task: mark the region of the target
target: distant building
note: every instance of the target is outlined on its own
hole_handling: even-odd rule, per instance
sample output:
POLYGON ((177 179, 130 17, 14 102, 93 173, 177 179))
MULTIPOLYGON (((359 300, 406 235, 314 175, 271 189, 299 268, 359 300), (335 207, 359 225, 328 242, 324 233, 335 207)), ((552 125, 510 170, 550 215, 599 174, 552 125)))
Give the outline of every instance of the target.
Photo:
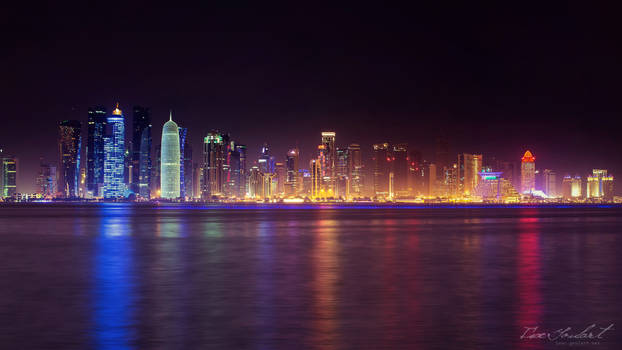
POLYGON ((235 146, 237 166, 234 169, 235 182, 237 188, 235 194, 237 198, 242 199, 246 198, 247 190, 248 179, 247 160, 247 146, 240 144, 236 144, 235 146))
POLYGON ((479 174, 482 169, 482 164, 483 158, 481 154, 470 154, 464 153, 458 155, 458 181, 464 195, 469 196, 475 194, 475 188, 476 188, 480 178, 479 174))
POLYGON ((566 175, 562 181, 562 197, 566 200, 570 200, 577 199, 582 197, 582 180, 580 176, 571 177, 570 175, 566 175))
POLYGON ((389 195, 389 185, 391 169, 391 157, 388 143, 381 143, 372 145, 373 151, 373 160, 374 164, 373 173, 373 182, 374 196, 379 197, 387 198, 389 195))
POLYGON ((404 198, 409 196, 408 175, 409 171, 408 146, 405 142, 400 144, 393 145, 391 159, 391 171, 393 174, 393 191, 394 197, 404 198))
POLYGON ((286 161, 285 165, 286 169, 285 194, 288 196, 296 196, 300 192, 299 188, 302 184, 299 178, 299 152, 298 148, 294 148, 289 150, 286 155, 286 161))
POLYGON ((77 198, 79 195, 80 157, 81 143, 81 122, 74 120, 63 120, 59 126, 59 158, 58 189, 60 197, 67 198, 77 198))
POLYGON ((214 196, 219 196, 223 195, 224 174, 225 156, 226 147, 222 136, 218 131, 213 131, 208 133, 204 139, 203 158, 203 180, 202 197, 205 199, 210 199, 214 196))
POLYGON ((335 197, 346 199, 350 197, 349 190, 349 183, 350 181, 348 169, 349 157, 350 157, 349 152, 347 148, 337 148, 335 154, 336 159, 335 166, 334 186, 335 190, 335 197))
POLYGON ((502 172, 480 172, 479 175, 481 178, 476 188, 476 194, 485 201, 496 202, 514 202, 518 201, 520 197, 518 193, 514 188, 510 182, 502 177, 502 172))
POLYGON ((349 191, 350 197, 358 198, 363 196, 363 166, 361 153, 361 149, 359 144, 350 144, 348 147, 348 175, 350 180, 349 183, 349 191))
POLYGON ((274 173, 275 171, 275 159, 271 154, 270 149, 268 143, 264 143, 258 161, 258 165, 259 169, 263 174, 274 173))
POLYGON ((13 156, 5 154, 0 148, 0 198, 6 198, 15 196, 17 192, 17 159, 13 156))
POLYGON ((134 106, 133 111, 132 138, 132 155, 131 190, 143 198, 149 199, 151 196, 151 186, 152 164, 151 152, 152 142, 152 128, 150 112, 149 108, 138 106, 134 106))
POLYGON ((180 183, 181 176, 180 167, 181 160, 180 151, 179 130, 177 124, 172 119, 172 112, 169 120, 163 125, 161 143, 161 169, 160 173, 161 183, 161 198, 170 199, 176 199, 181 196, 180 191, 181 190, 180 183))
POLYGON ((253 166, 249 171, 249 189, 248 193, 250 198, 257 199, 263 199, 264 195, 264 178, 263 174, 257 166, 253 166))
POLYGON ((104 160, 104 198, 118 198, 124 196, 126 188, 124 179, 125 175, 125 122, 124 117, 117 103, 116 107, 107 120, 107 131, 105 135, 104 142, 105 159, 104 160))
POLYGON ((321 151, 323 154, 324 164, 322 164, 323 168, 322 168, 324 180, 326 186, 328 191, 335 193, 336 189, 335 187, 336 175, 336 154, 335 141, 336 133, 331 131, 326 131, 321 133, 321 145, 324 146, 321 151))
POLYGON ((608 201, 612 201, 614 193, 613 190, 613 183, 614 179, 613 176, 607 174, 607 170, 601 169, 593 169, 592 175, 587 177, 587 186, 586 197, 600 199, 608 201))
POLYGON ((545 169, 543 173, 544 175, 544 191, 547 196, 552 197, 557 197, 558 193, 557 194, 556 174, 553 170, 547 169, 545 169))
POLYGON ((527 150, 524 155, 521 159, 521 193, 524 194, 532 193, 536 189, 535 178, 536 171, 535 168, 535 158, 529 150, 527 150))
POLYGON ((276 189, 275 194, 279 196, 281 196, 285 194, 285 193, 286 171, 284 163, 278 162, 276 163, 275 164, 275 171, 276 189))
POLYGON ((100 107, 88 108, 87 144, 86 151, 87 162, 86 167, 86 182, 87 196, 92 197, 103 197, 104 172, 104 162, 105 158, 104 147, 104 139, 106 131, 107 117, 106 107, 100 107))
POLYGON ((57 182, 56 166, 44 162, 42 157, 40 160, 40 167, 39 172, 37 176, 36 182, 37 188, 37 194, 41 194, 41 197, 47 198, 51 198, 55 196, 57 192, 57 182))
POLYGON ((180 155, 180 198, 193 198, 193 177, 192 148, 187 135, 187 128, 183 127, 178 127, 179 133, 180 155))
POLYGON ((312 159, 310 162, 311 189, 311 198, 316 199, 321 198, 325 198, 326 196, 322 183, 322 162, 317 159, 312 159))

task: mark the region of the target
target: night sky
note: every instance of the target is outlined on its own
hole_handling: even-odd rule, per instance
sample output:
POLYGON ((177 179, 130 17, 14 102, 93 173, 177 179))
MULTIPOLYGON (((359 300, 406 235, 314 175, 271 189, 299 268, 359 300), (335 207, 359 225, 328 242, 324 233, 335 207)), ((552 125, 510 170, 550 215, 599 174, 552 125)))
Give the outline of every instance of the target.
POLYGON ((210 128, 230 133, 232 138, 249 146, 250 158, 255 158, 263 141, 269 141, 279 162, 288 148, 299 144, 305 163, 314 154, 322 130, 336 130, 338 146, 359 142, 368 158, 372 142, 407 142, 433 161, 435 138, 444 133, 450 142, 451 153, 466 152, 518 161, 527 148, 535 154, 537 167, 586 175, 591 168, 606 168, 622 179, 622 137, 619 126, 622 73, 617 9, 583 6, 588 3, 548 5, 541 1, 537 7, 496 5, 500 7, 448 4, 438 8, 320 7, 265 8, 257 7, 154 8, 151 3, 64 6, 54 2, 47 6, 1 9, 2 36, 0 97, 3 126, 0 130, 0 148, 20 158, 19 192, 32 192, 40 156, 57 162, 58 121, 75 118, 86 124, 88 107, 103 104, 110 110, 118 100, 131 128, 131 107, 136 104, 152 108, 154 146, 159 143, 161 127, 172 107, 177 124, 188 127, 194 150, 194 161, 201 162, 201 139, 210 128))

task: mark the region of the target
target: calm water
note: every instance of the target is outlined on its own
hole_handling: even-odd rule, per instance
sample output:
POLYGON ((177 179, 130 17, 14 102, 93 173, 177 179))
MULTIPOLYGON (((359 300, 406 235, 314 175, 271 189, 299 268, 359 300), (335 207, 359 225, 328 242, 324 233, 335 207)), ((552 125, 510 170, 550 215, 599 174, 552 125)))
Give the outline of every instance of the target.
POLYGON ((567 348, 578 340, 552 341, 519 339, 527 326, 550 332, 571 326, 574 334, 594 323, 601 327, 615 324, 596 344, 583 344, 590 349, 622 349, 622 208, 442 208, 438 209, 288 208, 202 209, 198 207, 144 207, 128 205, 58 205, 0 206, 0 347, 4 349, 51 348, 267 349, 528 349, 567 348))

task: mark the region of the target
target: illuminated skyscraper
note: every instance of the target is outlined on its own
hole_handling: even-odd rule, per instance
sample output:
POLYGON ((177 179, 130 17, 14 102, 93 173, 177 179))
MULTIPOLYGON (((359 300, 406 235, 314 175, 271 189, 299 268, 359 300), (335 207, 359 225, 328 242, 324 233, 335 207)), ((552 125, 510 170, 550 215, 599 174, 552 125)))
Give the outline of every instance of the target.
POLYGON ((569 200, 580 198, 582 195, 582 180, 580 176, 571 177, 570 175, 566 175, 563 179, 562 184, 562 195, 564 199, 569 200))
POLYGON ((335 194, 335 189, 336 171, 335 167, 336 163, 336 154, 335 141, 336 133, 327 131, 321 133, 323 149, 321 150, 323 154, 324 162, 322 172, 323 170, 323 176, 328 190, 335 194))
POLYGON ((358 198, 363 196, 363 169, 361 151, 359 144, 350 144, 348 148, 348 165, 349 187, 349 191, 350 197, 354 198, 358 198))
POLYGON ((260 155, 258 161, 259 170, 264 174, 273 173, 275 172, 275 159, 271 154, 270 149, 268 143, 264 143, 262 147, 260 155))
POLYGON ((104 163, 104 198, 116 198, 124 196, 126 187, 124 182, 125 168, 125 146, 124 117, 117 102, 116 107, 107 120, 107 130, 104 139, 104 150, 105 154, 104 163))
POLYGON ((317 159, 312 159, 310 162, 311 187, 311 198, 316 199, 325 198, 326 196, 322 183, 322 162, 317 159))
POLYGON ((525 194, 532 193, 535 189, 535 158, 529 150, 527 150, 524 155, 521 159, 521 193, 525 194))
POLYGON ((177 124, 172 119, 172 111, 170 117, 164 125, 162 130, 161 147, 161 169, 160 173, 161 183, 161 198, 170 199, 175 199, 180 197, 180 185, 181 173, 180 169, 181 157, 180 152, 179 129, 177 124))
POLYGON ((247 191, 247 176, 248 178, 246 161, 247 157, 247 146, 240 144, 236 144, 235 148, 237 155, 237 166, 234 170, 234 174, 237 179, 236 182, 237 186, 236 197, 242 199, 246 197, 247 191))
POLYGON ((587 187, 586 198, 592 198, 603 199, 609 201, 613 200, 613 176, 607 174, 607 170, 601 169, 593 169, 592 175, 587 177, 587 187))
POLYGON ((475 194, 475 188, 476 188, 480 178, 479 174, 482 169, 482 161, 483 159, 481 154, 465 154, 458 154, 458 179, 464 195, 468 196, 475 194))
POLYGON ((133 111, 132 144, 132 159, 131 188, 134 193, 139 194, 142 198, 149 199, 151 195, 151 185, 152 163, 151 153, 152 141, 152 127, 149 107, 134 106, 133 111))
POLYGON ((60 123, 59 130, 59 173, 58 188, 60 196, 66 198, 77 198, 79 194, 80 156, 81 142, 81 122, 73 120, 65 120, 60 123))
POLYGON ((187 132, 187 128, 183 127, 178 127, 179 133, 180 155, 180 197, 185 199, 186 198, 192 198, 192 151, 191 146, 188 139, 187 132))
POLYGON ((288 150, 286 157, 286 175, 285 190, 285 194, 289 196, 294 196, 298 194, 299 190, 299 178, 298 174, 299 166, 299 152, 298 148, 288 150))
POLYGON ((89 196, 99 197, 103 196, 104 172, 104 162, 105 158, 104 147, 104 138, 106 130, 107 118, 107 113, 105 107, 94 107, 88 109, 87 147, 86 148, 87 157, 86 172, 86 187, 89 196))
POLYGON ((222 136, 218 131, 213 131, 208 133, 204 139, 203 158, 203 180, 202 197, 205 199, 211 199, 212 196, 221 196, 223 193, 225 156, 225 144, 222 136))
POLYGON ((286 171, 285 164, 280 162, 276 162, 278 163, 275 163, 275 168, 276 184, 277 182, 275 194, 281 196, 285 194, 285 193, 286 171))
POLYGON ((14 156, 6 155, 0 148, 0 198, 4 198, 13 197, 17 192, 17 160, 14 156))
POLYGON ((409 169, 408 158, 408 145, 404 143, 393 145, 391 160, 392 170, 394 178, 393 182, 394 184, 394 193, 396 197, 406 197, 409 195, 408 186, 408 173, 409 169))
POLYGON ((350 155, 348 148, 337 148, 336 151, 335 176, 335 193, 336 197, 347 199, 350 197, 349 190, 349 183, 350 181, 348 168, 350 155))
POLYGON ((377 197, 387 198, 389 195, 389 184, 391 168, 391 157, 388 143, 381 143, 372 145, 373 151, 373 159, 374 163, 373 176, 373 181, 374 195, 377 197))
POLYGON ((264 195, 264 175, 257 166, 252 166, 249 172, 249 189, 248 194, 250 198, 259 199, 263 199, 264 195))
POLYGON ((544 173, 544 191, 548 197, 557 197, 556 174, 553 170, 547 169, 545 169, 543 173, 544 173))

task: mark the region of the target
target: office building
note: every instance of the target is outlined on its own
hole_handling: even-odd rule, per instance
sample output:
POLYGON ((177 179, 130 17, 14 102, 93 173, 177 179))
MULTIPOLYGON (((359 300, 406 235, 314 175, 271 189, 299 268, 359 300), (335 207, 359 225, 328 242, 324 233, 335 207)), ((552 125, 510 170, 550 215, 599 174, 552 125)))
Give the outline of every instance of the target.
POLYGON ((125 187, 125 161, 126 157, 125 140, 125 120, 117 102, 116 107, 108 118, 104 140, 104 150, 105 154, 104 163, 104 189, 103 193, 104 197, 111 199, 125 196, 126 185, 125 187))
POLYGON ((152 130, 151 117, 149 108, 138 106, 134 106, 133 111, 132 138, 131 181, 131 190, 142 198, 149 199, 151 196, 152 159, 151 157, 152 139, 152 130))
POLYGON ((536 172, 535 167, 535 158, 529 150, 527 150, 524 155, 521 159, 521 194, 527 194, 531 193, 536 189, 535 182, 535 176, 536 172))
POLYGON ((5 198, 11 198, 15 196, 17 192, 17 160, 14 156, 6 154, 0 149, 0 199, 5 198))
POLYGON ((180 151, 179 130, 178 126, 172 119, 172 111, 169 120, 163 125, 161 143, 161 169, 160 173, 161 185, 161 198, 170 199, 178 199, 181 195, 180 191, 181 189, 180 185, 181 173, 180 168, 181 158, 180 151))
POLYGON ((99 106, 90 108, 88 110, 87 140, 86 155, 87 159, 86 170, 86 188, 88 197, 103 197, 104 172, 104 162, 105 158, 104 147, 104 137, 106 132, 106 128, 108 116, 105 107, 99 106))
POLYGON ((59 196, 63 198, 77 198, 79 195, 80 157, 81 143, 81 122, 74 120, 63 120, 59 126, 59 161, 58 186, 59 196))
POLYGON ((389 194, 389 184, 391 168, 391 157, 388 143, 380 143, 372 145, 373 153, 373 188, 374 196, 381 198, 388 198, 389 194))
POLYGON ((478 183, 480 179, 479 173, 482 171, 482 162, 483 158, 481 154, 470 154, 464 153, 458 155, 458 160, 457 164, 458 168, 458 173, 457 177, 463 194, 467 196, 473 195, 478 183))

